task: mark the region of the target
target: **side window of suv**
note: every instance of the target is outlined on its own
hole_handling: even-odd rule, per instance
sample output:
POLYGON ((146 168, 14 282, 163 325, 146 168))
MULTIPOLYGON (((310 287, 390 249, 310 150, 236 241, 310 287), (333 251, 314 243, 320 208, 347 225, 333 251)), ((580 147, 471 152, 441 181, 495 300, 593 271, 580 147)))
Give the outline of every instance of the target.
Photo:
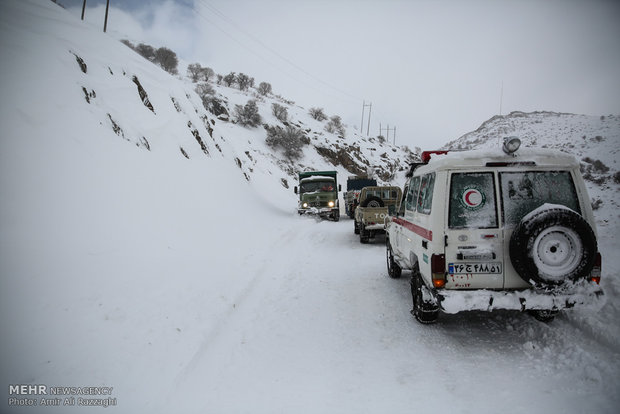
POLYGON ((435 178, 435 172, 426 175, 422 177, 420 186, 420 190, 417 205, 417 212, 424 214, 430 214, 432 206, 432 200, 435 178))
POLYGON ((419 175, 411 179, 406 197, 406 210, 416 210, 416 202, 418 194, 420 179, 419 175))
POLYGON ((453 173, 451 177, 450 192, 449 217, 448 224, 450 228, 494 228, 498 226, 494 179, 493 172, 475 172, 473 173, 453 173))

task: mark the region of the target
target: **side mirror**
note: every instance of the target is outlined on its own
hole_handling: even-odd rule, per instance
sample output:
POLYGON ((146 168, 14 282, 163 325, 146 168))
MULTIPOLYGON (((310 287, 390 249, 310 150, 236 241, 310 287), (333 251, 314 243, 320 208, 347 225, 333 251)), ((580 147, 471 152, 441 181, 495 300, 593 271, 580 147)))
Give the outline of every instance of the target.
POLYGON ((298 189, 296 185, 294 188, 294 193, 297 194, 298 193, 298 189))
POLYGON ((338 190, 338 191, 342 191, 341 183, 340 185, 339 183, 338 190))

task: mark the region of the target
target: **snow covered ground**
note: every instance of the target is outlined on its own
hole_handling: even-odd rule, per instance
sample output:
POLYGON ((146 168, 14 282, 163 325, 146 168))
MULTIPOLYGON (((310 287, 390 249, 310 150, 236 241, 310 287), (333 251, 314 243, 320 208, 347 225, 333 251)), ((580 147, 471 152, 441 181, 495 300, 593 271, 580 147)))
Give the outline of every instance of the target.
POLYGON ((437 325, 421 326, 408 314, 411 304, 407 275, 397 281, 387 278, 383 239, 361 246, 347 217, 337 223, 296 216, 294 194, 279 183, 286 176, 265 164, 257 164, 249 182, 234 161, 253 132, 217 123, 209 157, 202 154, 173 106, 164 106, 172 94, 190 109, 185 113, 196 127, 202 123, 192 113, 193 94, 186 101, 183 84, 100 33, 95 33, 47 0, 6 0, 0 3, 0 72, 4 93, 1 105, 0 184, 0 413, 91 413, 101 407, 78 406, 78 398, 115 399, 106 411, 120 413, 289 413, 449 412, 454 413, 615 413, 620 405, 620 266, 617 211, 608 203, 596 212, 609 219, 598 222, 606 302, 601 311, 569 310, 548 325, 516 312, 470 312, 442 316, 437 325), (41 407, 41 400, 65 395, 9 395, 11 384, 71 387, 113 387, 110 395, 75 395, 75 405, 41 407), (157 118, 141 105, 123 73, 135 74, 147 85, 157 118), (112 132, 101 113, 119 121, 132 139, 126 141, 112 132), (82 75, 69 48, 89 62, 90 73, 82 75), (9 398, 38 401, 36 407, 9 406, 9 398), (81 87, 98 91, 93 104, 86 104, 81 87), (151 151, 137 146, 134 138, 148 135, 151 151), (179 144, 190 151, 190 160, 179 155, 179 144))

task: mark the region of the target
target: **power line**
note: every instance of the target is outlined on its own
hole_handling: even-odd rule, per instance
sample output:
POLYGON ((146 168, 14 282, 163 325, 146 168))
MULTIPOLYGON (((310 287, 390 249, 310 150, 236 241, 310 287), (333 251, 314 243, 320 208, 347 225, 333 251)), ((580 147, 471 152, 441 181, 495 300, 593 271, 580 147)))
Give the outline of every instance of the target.
MULTIPOLYGON (((241 27, 231 19, 215 7, 204 0, 198 1, 216 16, 230 25, 235 29, 284 62, 291 67, 302 73, 308 77, 337 93, 348 98, 358 102, 362 99, 339 88, 323 80, 309 72, 286 57, 241 27)), ((197 15, 211 24, 242 47, 260 58, 264 61, 287 75, 296 81, 306 84, 306 83, 295 77, 270 61, 260 54, 237 39, 210 19, 194 9, 197 15)), ((314 87, 317 85, 310 85, 314 87)))

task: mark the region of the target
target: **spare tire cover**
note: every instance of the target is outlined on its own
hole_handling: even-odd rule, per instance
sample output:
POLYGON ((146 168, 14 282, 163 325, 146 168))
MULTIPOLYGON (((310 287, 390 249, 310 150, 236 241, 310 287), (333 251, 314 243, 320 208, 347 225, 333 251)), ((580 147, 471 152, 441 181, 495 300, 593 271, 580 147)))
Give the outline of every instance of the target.
POLYGON ((592 228, 578 213, 567 208, 558 207, 540 208, 523 218, 514 231, 510 240, 509 249, 511 263, 521 278, 530 283, 541 285, 559 285, 567 281, 574 281, 589 275, 594 265, 597 251, 597 244, 596 237, 592 228))

